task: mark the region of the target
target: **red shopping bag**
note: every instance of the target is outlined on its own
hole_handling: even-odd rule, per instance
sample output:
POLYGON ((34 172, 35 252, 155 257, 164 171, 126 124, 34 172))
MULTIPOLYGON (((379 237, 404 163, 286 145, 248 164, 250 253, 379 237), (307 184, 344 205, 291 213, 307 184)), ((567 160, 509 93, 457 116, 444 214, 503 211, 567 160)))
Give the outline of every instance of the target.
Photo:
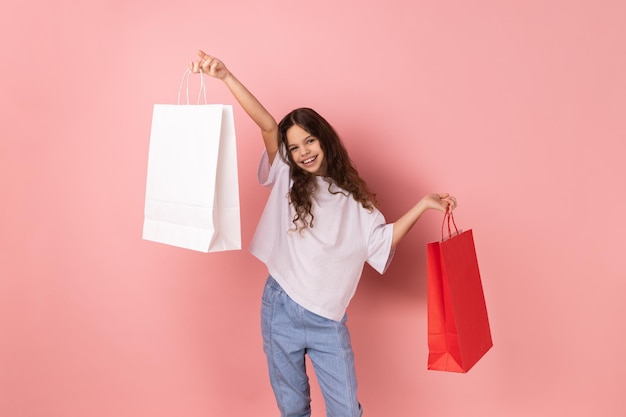
POLYGON ((477 362, 492 346, 492 340, 484 296, 475 249, 472 230, 459 233, 453 218, 452 212, 446 212, 442 226, 442 240, 427 244, 428 345, 429 349, 428 369, 464 373, 470 370, 477 362), (448 237, 444 239, 444 227, 447 221, 448 237), (451 231, 450 220, 454 226, 455 234, 451 231))

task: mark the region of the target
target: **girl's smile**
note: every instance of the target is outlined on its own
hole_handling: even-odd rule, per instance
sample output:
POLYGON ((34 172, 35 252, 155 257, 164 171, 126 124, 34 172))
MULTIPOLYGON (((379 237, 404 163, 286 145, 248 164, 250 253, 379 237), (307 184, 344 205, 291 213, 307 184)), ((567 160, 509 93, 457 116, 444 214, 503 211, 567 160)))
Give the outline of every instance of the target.
POLYGON ((308 172, 315 175, 324 175, 323 165, 324 161, 324 154, 319 139, 313 136, 301 127, 297 125, 294 125, 288 129, 286 133, 288 145, 288 151, 296 165, 308 172))

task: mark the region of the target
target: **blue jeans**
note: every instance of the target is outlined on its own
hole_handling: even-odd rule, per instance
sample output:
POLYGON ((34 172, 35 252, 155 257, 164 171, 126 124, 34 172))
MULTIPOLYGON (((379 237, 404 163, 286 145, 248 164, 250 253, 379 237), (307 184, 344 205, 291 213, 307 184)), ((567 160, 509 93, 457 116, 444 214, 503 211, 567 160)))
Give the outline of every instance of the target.
POLYGON ((311 416, 309 379, 306 372, 305 354, 311 359, 324 399, 328 417, 361 417, 362 409, 357 399, 357 384, 354 363, 354 358, 345 316, 341 322, 334 321, 315 314, 305 309, 290 299, 277 282, 270 276, 267 281, 263 292, 261 313, 263 344, 268 362, 270 380, 276 399, 282 417, 306 417, 311 416))

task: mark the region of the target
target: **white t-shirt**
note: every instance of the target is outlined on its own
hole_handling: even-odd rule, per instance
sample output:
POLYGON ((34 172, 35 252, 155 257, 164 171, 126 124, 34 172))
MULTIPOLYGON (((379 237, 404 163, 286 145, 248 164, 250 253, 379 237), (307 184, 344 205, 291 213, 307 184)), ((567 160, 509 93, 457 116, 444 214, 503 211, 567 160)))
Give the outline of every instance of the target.
MULTIPOLYGON (((292 184, 289 173, 289 167, 278 154, 270 167, 268 155, 264 153, 259 164, 258 177, 261 184, 272 189, 250 246, 250 252, 267 265, 270 274, 294 301, 311 312, 336 321, 341 320, 356 290, 365 262, 369 263, 379 273, 383 274, 393 257, 392 246, 393 224, 386 224, 382 213, 375 208, 371 213, 345 192, 335 194, 328 192, 329 183, 322 177, 317 177, 319 191, 313 196, 312 209, 315 225, 298 232, 292 222, 295 212, 289 201, 288 193, 292 184)), ((334 183, 331 189, 335 191, 340 190, 334 183)))

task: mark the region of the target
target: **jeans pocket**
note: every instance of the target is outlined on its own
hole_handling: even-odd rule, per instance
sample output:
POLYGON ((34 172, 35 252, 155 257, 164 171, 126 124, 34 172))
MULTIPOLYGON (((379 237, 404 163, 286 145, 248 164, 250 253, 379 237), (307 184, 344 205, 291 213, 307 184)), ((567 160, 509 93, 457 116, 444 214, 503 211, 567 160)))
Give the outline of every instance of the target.
POLYGON ((268 306, 272 305, 281 292, 281 290, 279 286, 274 279, 270 276, 266 282, 262 296, 262 302, 264 306, 268 306))
POLYGON ((345 315, 340 322, 336 322, 336 328, 337 334, 339 338, 339 342, 343 350, 352 350, 350 334, 349 330, 347 326, 347 315, 345 315))

